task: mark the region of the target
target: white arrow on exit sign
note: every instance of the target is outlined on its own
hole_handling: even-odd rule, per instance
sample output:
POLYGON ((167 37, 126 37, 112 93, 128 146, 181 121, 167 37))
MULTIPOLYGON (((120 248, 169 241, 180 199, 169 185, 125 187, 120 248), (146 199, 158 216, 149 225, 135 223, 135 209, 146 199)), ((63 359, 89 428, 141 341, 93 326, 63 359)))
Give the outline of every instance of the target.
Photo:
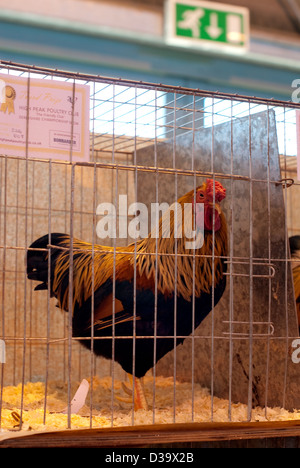
POLYGON ((210 16, 210 22, 209 26, 206 27, 206 30, 209 35, 212 39, 218 39, 223 32, 223 29, 218 26, 218 14, 216 13, 211 13, 210 16))
POLYGON ((222 49, 226 48, 231 51, 243 52, 248 49, 250 30, 250 26, 249 9, 220 3, 197 0, 166 0, 165 17, 166 40, 174 44, 183 45, 187 47, 195 47, 222 49))

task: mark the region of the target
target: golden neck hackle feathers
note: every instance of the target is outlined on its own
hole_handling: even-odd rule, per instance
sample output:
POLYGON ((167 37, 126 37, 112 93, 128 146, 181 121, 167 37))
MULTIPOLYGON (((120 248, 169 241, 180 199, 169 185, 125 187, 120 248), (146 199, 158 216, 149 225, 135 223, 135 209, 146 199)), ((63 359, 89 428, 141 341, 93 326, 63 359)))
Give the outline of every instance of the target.
MULTIPOLYGON (((182 226, 182 235, 179 239, 174 236, 174 212, 170 207, 171 213, 166 212, 159 222, 159 232, 161 233, 163 229, 164 216, 170 216, 169 238, 160 237, 156 238, 151 235, 126 247, 110 247, 87 243, 76 239, 73 242, 73 272, 73 301, 80 305, 92 295, 92 291, 95 291, 108 280, 133 280, 135 270, 137 285, 147 283, 152 285, 156 284, 157 292, 168 296, 174 293, 189 301, 194 296, 199 297, 202 292, 209 293, 212 287, 217 285, 223 276, 223 261, 227 254, 227 230, 225 216, 221 212, 221 229, 214 234, 215 240, 213 249, 213 232, 205 231, 203 246, 199 249, 188 250, 184 247, 186 242, 184 226, 182 226)), ((60 307, 67 310, 69 293, 68 287, 62 290, 62 281, 69 273, 69 258, 70 240, 67 236, 65 241, 60 244, 65 249, 57 261, 55 270, 53 288, 58 298, 60 307)), ((193 190, 177 201, 182 206, 192 202, 194 195, 193 190)), ((177 221, 177 225, 185 222, 182 215, 177 221)))
MULTIPOLYGON (((194 296, 199 298, 202 292, 209 293, 213 285, 216 286, 222 278, 223 274, 223 267, 222 262, 227 254, 227 230, 225 218, 222 212, 220 215, 221 219, 221 229, 215 233, 215 241, 213 249, 213 233, 205 230, 204 241, 202 248, 190 250, 185 247, 188 240, 185 236, 184 216, 183 215, 178 218, 177 228, 182 234, 180 238, 175 238, 174 231, 175 231, 174 212, 170 206, 171 213, 167 213, 160 219, 159 226, 159 232, 163 232, 163 226, 164 216, 170 220, 170 238, 159 237, 159 240, 150 235, 150 236, 139 243, 137 259, 138 270, 141 275, 146 275, 147 278, 156 278, 158 291, 165 295, 169 295, 176 291, 177 295, 181 295, 185 299, 189 301, 194 296), (214 263, 214 275, 212 274, 213 268, 214 263)), ((185 203, 191 207, 195 191, 191 191, 177 201, 182 207, 182 214, 185 203)))

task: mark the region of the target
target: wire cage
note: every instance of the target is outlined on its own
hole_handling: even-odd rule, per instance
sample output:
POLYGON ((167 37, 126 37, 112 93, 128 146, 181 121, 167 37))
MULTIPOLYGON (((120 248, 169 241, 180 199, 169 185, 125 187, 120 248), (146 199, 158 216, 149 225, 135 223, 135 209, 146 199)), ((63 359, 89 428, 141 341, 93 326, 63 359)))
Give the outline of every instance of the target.
POLYGON ((0 244, 1 281, 0 358, 0 431, 27 430, 128 427, 155 424, 226 423, 260 421, 299 421, 300 343, 293 273, 296 260, 291 257, 289 237, 300 235, 296 127, 298 104, 59 71, 2 62, 0 72, 2 98, 0 116, 1 157, 0 162, 1 191, 0 244), (153 261, 154 281, 152 286, 153 321, 157 320, 160 301, 160 269, 169 256, 174 260, 174 271, 170 271, 174 312, 171 316, 176 330, 174 336, 159 337, 153 327, 152 335, 136 336, 136 324, 143 319, 137 304, 142 293, 147 297, 149 287, 136 281, 140 241, 153 233, 153 204, 162 211, 207 181, 212 181, 214 210, 217 202, 215 185, 220 182, 226 190, 226 198, 221 204, 226 221, 228 238, 226 254, 221 254, 227 286, 219 299, 217 289, 209 290, 210 311, 200 325, 196 326, 197 257, 208 257, 214 266, 221 258, 214 244, 218 232, 213 231, 211 249, 182 251, 177 242, 175 250, 164 257, 158 249, 144 253, 153 261), (82 345, 82 336, 73 334, 71 296, 65 311, 59 309, 51 287, 35 291, 36 284, 27 277, 26 260, 32 242, 47 234, 46 285, 51 281, 51 248, 53 238, 51 233, 70 234, 69 292, 75 287, 75 238, 89 242, 92 261, 89 269, 91 318, 95 316, 97 244, 105 247, 112 266, 110 332, 111 360, 92 353, 98 339, 91 326, 84 338, 92 343, 91 350, 82 345), (135 373, 139 340, 147 341, 155 348, 149 351, 153 364, 143 379, 149 409, 134 411, 134 385, 114 357, 117 342, 118 286, 118 258, 130 244, 134 274, 129 291, 133 328, 128 351, 135 373), (175 327, 181 305, 179 280, 183 257, 190 265, 190 278, 182 280, 189 289, 193 321, 189 333, 175 327), (156 362, 160 338, 173 341, 172 349, 156 362), (75 410, 73 397, 80 384, 84 395, 80 407, 75 410), (127 402, 123 401, 127 387, 127 402))

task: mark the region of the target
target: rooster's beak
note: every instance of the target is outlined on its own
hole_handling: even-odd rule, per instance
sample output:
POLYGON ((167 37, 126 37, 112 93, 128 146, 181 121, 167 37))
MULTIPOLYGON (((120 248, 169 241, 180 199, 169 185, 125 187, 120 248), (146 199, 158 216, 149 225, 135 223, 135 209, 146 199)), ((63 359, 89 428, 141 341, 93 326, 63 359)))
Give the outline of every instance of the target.
POLYGON ((209 202, 209 206, 217 211, 220 216, 222 210, 221 209, 220 205, 217 203, 215 203, 211 202, 210 204, 209 202))

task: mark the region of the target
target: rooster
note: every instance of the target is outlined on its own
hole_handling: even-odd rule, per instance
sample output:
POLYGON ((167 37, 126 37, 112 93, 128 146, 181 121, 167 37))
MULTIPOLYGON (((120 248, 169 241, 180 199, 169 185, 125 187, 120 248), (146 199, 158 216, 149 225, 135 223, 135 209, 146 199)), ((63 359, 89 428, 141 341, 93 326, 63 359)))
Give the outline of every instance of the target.
MULTIPOLYGON (((51 296, 56 298, 60 309, 72 312, 72 337, 82 338, 81 343, 96 354, 117 361, 129 376, 133 389, 134 409, 148 409, 142 378, 163 356, 180 344, 196 329, 222 297, 226 284, 227 226, 220 204, 226 195, 226 189, 218 182, 208 178, 204 184, 181 197, 178 201, 182 208, 191 206, 189 223, 198 231, 204 227, 204 241, 192 249, 185 236, 175 235, 175 226, 187 224, 184 214, 175 217, 174 210, 164 214, 159 221, 159 235, 153 236, 153 232, 147 237, 125 247, 111 247, 90 244, 61 233, 47 234, 31 244, 27 254, 27 274, 29 279, 40 282, 34 290, 50 289, 51 296), (170 218, 168 238, 162 235, 167 214, 170 218), (71 269, 72 277, 70 273, 70 252, 72 252, 71 269)), ((129 389, 124 385, 124 390, 129 394, 129 389)))
POLYGON ((299 333, 300 331, 300 236, 296 235, 289 238, 290 247, 292 260, 293 278, 294 288, 298 321, 299 333))

